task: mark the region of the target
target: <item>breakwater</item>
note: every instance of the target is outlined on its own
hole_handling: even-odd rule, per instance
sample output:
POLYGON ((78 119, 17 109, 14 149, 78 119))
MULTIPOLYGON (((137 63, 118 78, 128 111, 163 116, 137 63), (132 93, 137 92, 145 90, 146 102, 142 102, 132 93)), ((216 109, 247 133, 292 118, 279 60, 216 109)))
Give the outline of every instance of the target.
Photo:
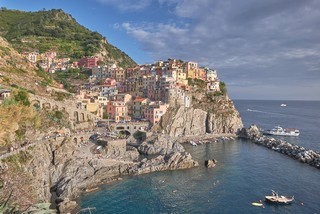
POLYGON ((298 160, 303 163, 306 163, 319 169, 320 169, 320 152, 314 151, 301 146, 295 145, 283 140, 277 139, 270 137, 262 136, 257 126, 253 125, 251 125, 248 129, 244 128, 238 133, 239 138, 244 138, 249 140, 254 143, 265 147, 269 149, 273 150, 286 155, 297 160, 298 160))

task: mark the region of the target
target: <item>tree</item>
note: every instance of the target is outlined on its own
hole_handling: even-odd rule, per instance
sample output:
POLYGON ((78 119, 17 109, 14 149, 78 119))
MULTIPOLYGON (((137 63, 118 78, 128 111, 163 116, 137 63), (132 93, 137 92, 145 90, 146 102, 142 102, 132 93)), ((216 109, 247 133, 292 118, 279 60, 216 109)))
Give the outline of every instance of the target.
POLYGON ((220 90, 221 91, 223 95, 226 95, 227 91, 226 84, 225 83, 221 81, 219 84, 220 90))
POLYGON ((28 98, 28 93, 25 91, 20 90, 19 92, 18 90, 18 93, 14 95, 14 97, 15 101, 26 106, 30 106, 30 102, 28 98))

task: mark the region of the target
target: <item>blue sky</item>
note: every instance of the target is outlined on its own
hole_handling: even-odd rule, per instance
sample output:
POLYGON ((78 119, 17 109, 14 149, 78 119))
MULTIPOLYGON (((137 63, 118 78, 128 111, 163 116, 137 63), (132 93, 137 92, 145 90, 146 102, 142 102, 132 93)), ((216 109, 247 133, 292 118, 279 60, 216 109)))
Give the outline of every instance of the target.
POLYGON ((124 51, 138 63, 149 63, 160 59, 175 58, 196 61, 202 65, 217 69, 220 78, 227 83, 229 95, 233 98, 242 99, 316 100, 320 100, 320 0, 270 0, 266 1, 254 0, 149 0, 76 0, 0 0, 0 5, 12 9, 31 11, 36 11, 44 9, 60 8, 69 13, 81 24, 92 30, 97 31, 106 37, 109 42, 124 51))

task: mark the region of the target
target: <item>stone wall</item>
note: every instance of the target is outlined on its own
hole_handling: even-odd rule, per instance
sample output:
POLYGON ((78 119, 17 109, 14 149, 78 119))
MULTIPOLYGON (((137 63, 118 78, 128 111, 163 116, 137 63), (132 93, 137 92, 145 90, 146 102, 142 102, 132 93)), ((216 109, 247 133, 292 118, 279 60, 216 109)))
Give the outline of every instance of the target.
POLYGON ((76 128, 89 128, 87 127, 93 124, 82 124, 81 126, 81 123, 88 122, 95 120, 99 119, 98 118, 97 116, 85 110, 77 108, 77 106, 74 100, 57 101, 53 99, 46 97, 31 94, 29 95, 29 99, 30 101, 32 106, 44 109, 62 111, 68 114, 70 120, 75 124, 72 125, 76 128))

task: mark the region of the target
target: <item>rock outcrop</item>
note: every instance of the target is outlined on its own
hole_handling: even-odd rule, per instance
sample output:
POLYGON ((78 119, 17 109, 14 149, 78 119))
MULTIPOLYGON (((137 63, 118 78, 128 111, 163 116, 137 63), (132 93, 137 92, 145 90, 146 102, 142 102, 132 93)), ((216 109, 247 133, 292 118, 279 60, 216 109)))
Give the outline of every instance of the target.
MULTIPOLYGON (((194 161, 191 155, 185 151, 181 144, 173 142, 168 136, 162 135, 154 135, 149 138, 147 142, 143 143, 139 150, 143 154, 159 154, 158 156, 150 159, 144 159, 138 162, 139 153, 136 148, 129 146, 126 147, 126 153, 117 159, 107 159, 85 154, 80 150, 79 145, 71 138, 60 138, 56 140, 51 140, 42 144, 36 144, 32 150, 26 150, 30 158, 30 162, 23 167, 25 172, 31 175, 31 179, 27 182, 32 186, 38 186, 34 189, 35 196, 43 202, 52 202, 61 213, 66 213, 71 211, 77 207, 77 203, 74 200, 83 192, 104 183, 116 180, 121 175, 133 174, 137 175, 157 171, 180 169, 184 169, 198 166, 198 162, 194 161)), ((6 164, 1 162, 1 168, 7 168, 6 164)))
POLYGON ((253 139, 257 137, 261 137, 262 135, 259 129, 256 125, 252 124, 249 128, 243 128, 237 133, 239 138, 253 139))
POLYGON ((155 155, 159 154, 164 155, 176 152, 180 152, 181 153, 185 151, 183 147, 180 143, 176 142, 174 142, 170 136, 162 134, 158 134, 160 135, 153 135, 148 138, 138 147, 138 151, 142 154, 149 155, 155 155))
POLYGON ((212 160, 205 160, 205 165, 208 169, 209 168, 215 167, 217 161, 214 159, 210 159, 212 160))
POLYGON ((199 165, 198 162, 193 160, 191 154, 186 152, 182 153, 178 152, 172 152, 172 153, 165 155, 160 155, 155 158, 148 160, 146 158, 141 161, 138 165, 136 165, 129 169, 130 174, 142 174, 157 171, 161 171, 179 169, 183 169, 195 167, 199 165))
POLYGON ((234 106, 232 101, 227 97, 216 100, 211 102, 213 103, 208 102, 203 105, 194 105, 190 107, 186 107, 182 106, 178 107, 170 107, 167 111, 165 115, 163 115, 160 124, 160 129, 164 130, 168 135, 175 137, 187 135, 199 135, 209 133, 214 134, 231 133, 235 134, 237 130, 243 127, 242 121, 239 115, 239 113, 234 106))

